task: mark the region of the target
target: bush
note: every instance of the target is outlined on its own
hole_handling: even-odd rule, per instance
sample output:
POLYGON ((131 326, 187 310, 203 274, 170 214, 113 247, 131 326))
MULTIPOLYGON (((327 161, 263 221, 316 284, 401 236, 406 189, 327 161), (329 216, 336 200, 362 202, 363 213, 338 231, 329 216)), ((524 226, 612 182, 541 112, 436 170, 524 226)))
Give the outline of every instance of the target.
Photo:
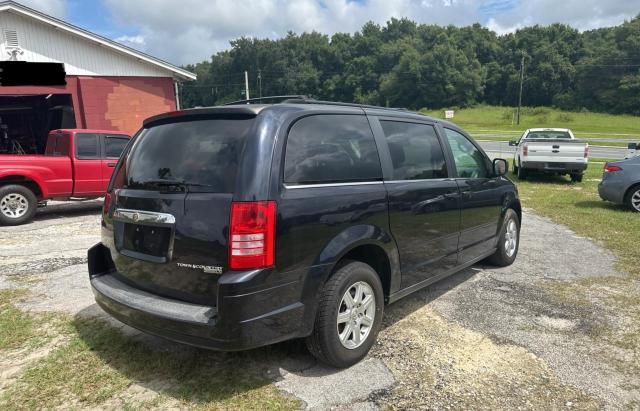
POLYGON ((521 114, 538 117, 541 116, 548 116, 551 112, 550 108, 544 107, 523 107, 521 111, 521 114))
POLYGON ((514 112, 513 110, 503 110, 500 115, 499 117, 501 120, 505 120, 510 122, 513 120, 514 112))
POLYGON ((562 122, 566 123, 571 122, 574 120, 573 116, 567 113, 559 113, 555 118, 556 121, 562 122))

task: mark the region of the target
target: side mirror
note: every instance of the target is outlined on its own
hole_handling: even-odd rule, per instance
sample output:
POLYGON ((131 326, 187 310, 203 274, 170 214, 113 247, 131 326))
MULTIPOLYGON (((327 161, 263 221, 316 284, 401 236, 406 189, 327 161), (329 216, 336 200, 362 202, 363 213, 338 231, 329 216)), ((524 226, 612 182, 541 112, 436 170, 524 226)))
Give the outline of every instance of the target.
POLYGON ((517 146, 517 142, 516 140, 513 140, 509 141, 509 146, 517 146))
POLYGON ((508 172, 508 162, 504 159, 503 159, 498 158, 493 160, 493 171, 495 176, 503 176, 507 174, 508 172))

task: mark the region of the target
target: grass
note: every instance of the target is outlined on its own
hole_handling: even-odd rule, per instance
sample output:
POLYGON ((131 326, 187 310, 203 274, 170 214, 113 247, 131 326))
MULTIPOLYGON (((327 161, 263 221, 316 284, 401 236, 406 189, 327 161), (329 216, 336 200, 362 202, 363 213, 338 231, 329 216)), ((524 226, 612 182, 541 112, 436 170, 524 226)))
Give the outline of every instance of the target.
POLYGON ((52 313, 33 314, 24 312, 15 306, 15 301, 28 295, 28 290, 24 289, 0 289, 0 351, 24 348, 32 349, 43 346, 61 332, 64 327, 64 320, 63 316, 52 313))
MULTIPOLYGON (((455 116, 452 121, 476 135, 485 132, 506 132, 516 136, 527 128, 542 127, 552 127, 571 128, 578 138, 585 138, 597 140, 598 138, 617 139, 633 141, 640 140, 640 116, 584 112, 568 112, 545 107, 524 107, 521 112, 521 122, 518 126, 513 120, 514 108, 480 105, 475 107, 455 110, 455 116), (630 134, 625 136, 615 134, 630 134)), ((433 117, 444 118, 444 110, 429 110, 423 109, 422 112, 433 117)))
POLYGON ((202 350, 188 349, 177 352, 155 351, 146 344, 123 334, 102 320, 72 320, 73 329, 69 342, 29 368, 0 395, 0 409, 68 408, 71 403, 72 407, 155 408, 169 401, 172 408, 217 409, 293 409, 299 407, 298 401, 281 394, 262 373, 258 359, 250 352, 231 356, 202 350), (152 390, 151 398, 139 398, 126 391, 135 384, 152 390))
POLYGON ((640 279, 640 267, 637 262, 638 233, 640 233, 640 215, 629 210, 624 207, 602 201, 598 194, 597 187, 602 175, 602 164, 607 161, 602 159, 593 159, 584 177, 584 182, 579 184, 571 184, 567 178, 535 176, 530 181, 517 181, 523 205, 535 209, 538 213, 549 217, 558 222, 566 225, 580 235, 594 239, 616 253, 623 269, 640 279))
MULTIPOLYGON (((555 282, 549 284, 548 291, 558 299, 566 303, 580 305, 584 307, 597 303, 616 320, 593 331, 592 338, 630 352, 635 359, 640 351, 640 288, 637 283, 640 279, 640 265, 638 265, 638 242, 640 230, 640 214, 632 212, 624 207, 602 201, 598 196, 597 188, 602 172, 601 164, 606 160, 595 160, 587 171, 583 183, 575 184, 569 182, 567 178, 553 177, 533 177, 528 181, 517 181, 523 206, 534 209, 538 214, 546 216, 557 222, 567 226, 579 235, 590 238, 613 252, 617 258, 617 269, 629 275, 601 278, 589 278, 571 282, 555 282)), ((620 371, 629 375, 640 372, 640 363, 623 358, 617 351, 607 350, 602 355, 620 371)))
POLYGON ((24 289, 2 289, 0 292, 0 350, 11 349, 17 348, 23 346, 35 336, 36 332, 35 322, 33 318, 15 307, 12 303, 19 298, 25 296, 28 292, 24 289))

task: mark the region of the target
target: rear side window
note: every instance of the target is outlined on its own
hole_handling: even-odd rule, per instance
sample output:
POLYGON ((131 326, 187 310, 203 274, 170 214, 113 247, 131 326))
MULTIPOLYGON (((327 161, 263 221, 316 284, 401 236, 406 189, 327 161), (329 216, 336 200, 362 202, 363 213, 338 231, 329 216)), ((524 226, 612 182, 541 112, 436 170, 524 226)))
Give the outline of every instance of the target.
POLYGON ((393 180, 405 180, 428 179, 447 178, 447 169, 443 150, 433 126, 422 124, 393 121, 380 121, 387 140, 393 166, 393 180))
POLYGON ((76 154, 77 158, 82 159, 91 159, 100 157, 99 150, 99 140, 97 134, 89 133, 77 133, 76 136, 76 154))
POLYGON ((152 188, 152 180, 174 180, 190 184, 189 191, 196 191, 230 193, 234 191, 236 174, 247 135, 250 131, 254 122, 253 118, 241 119, 209 119, 162 124, 150 128, 138 137, 128 157, 126 172, 126 185, 130 187, 152 188))
POLYGON ((121 136, 114 136, 107 135, 105 138, 105 149, 107 158, 119 158, 122 152, 126 146, 129 140, 128 138, 121 136))
POLYGON ((364 116, 350 115, 316 115, 301 119, 294 124, 289 133, 286 147, 284 173, 284 182, 291 184, 301 184, 355 182, 381 180, 382 174, 379 157, 372 133, 367 120, 364 116))

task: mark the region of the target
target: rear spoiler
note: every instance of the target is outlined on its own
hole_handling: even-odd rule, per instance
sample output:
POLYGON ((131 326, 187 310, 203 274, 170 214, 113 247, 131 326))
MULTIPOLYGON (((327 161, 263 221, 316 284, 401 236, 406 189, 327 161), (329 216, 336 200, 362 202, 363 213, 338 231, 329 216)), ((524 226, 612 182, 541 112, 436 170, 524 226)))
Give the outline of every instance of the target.
POLYGON ((204 118, 219 117, 235 117, 240 119, 245 118, 251 118, 256 117, 265 106, 246 105, 240 106, 223 106, 199 108, 190 109, 168 112, 153 116, 148 118, 143 121, 144 128, 160 124, 179 121, 183 119, 204 118))

